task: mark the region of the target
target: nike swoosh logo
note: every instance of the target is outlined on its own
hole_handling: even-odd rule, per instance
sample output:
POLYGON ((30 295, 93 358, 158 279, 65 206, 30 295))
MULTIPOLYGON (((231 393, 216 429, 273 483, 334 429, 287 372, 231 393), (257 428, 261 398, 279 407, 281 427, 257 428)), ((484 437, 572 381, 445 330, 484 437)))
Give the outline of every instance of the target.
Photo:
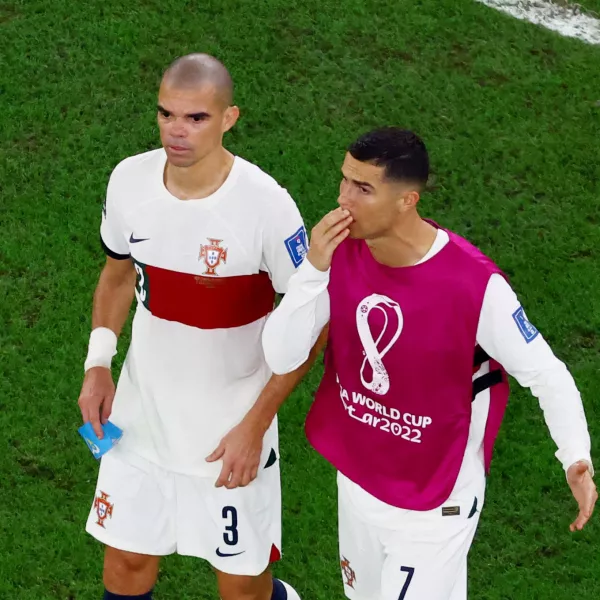
POLYGON ((145 241, 146 241, 150 238, 134 238, 133 233, 132 233, 129 239, 129 242, 132 243, 137 243, 145 241))
POLYGON ((219 548, 217 548, 216 551, 217 556, 220 557, 231 557, 240 555, 244 553, 245 551, 240 552, 236 553, 225 553, 221 552, 219 548))

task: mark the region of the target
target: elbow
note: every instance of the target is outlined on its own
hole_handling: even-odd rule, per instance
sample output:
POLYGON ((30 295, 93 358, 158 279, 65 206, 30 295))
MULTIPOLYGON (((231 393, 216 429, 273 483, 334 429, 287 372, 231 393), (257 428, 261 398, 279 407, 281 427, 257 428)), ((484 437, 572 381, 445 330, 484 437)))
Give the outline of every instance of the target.
POLYGON ((294 357, 290 356, 290 348, 285 345, 284 335, 270 334, 266 327, 262 339, 262 343, 265 360, 270 370, 276 375, 284 375, 293 372, 305 363, 309 355, 294 357))
POLYGON ((308 356, 295 361, 289 359, 282 350, 271 347, 266 349, 263 344, 263 349, 267 365, 274 375, 285 375, 296 370, 304 364, 308 358, 308 356))
POLYGON ((272 365, 271 363, 268 363, 270 369, 274 375, 283 376, 291 373, 295 371, 301 367, 303 363, 295 364, 291 364, 281 363, 272 365))

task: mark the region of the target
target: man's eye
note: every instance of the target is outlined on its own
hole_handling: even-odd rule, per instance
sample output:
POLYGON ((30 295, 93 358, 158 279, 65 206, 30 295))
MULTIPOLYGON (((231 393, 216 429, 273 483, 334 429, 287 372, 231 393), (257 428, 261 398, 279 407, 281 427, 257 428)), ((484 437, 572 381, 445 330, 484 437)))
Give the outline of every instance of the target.
POLYGON ((161 116, 165 117, 166 118, 170 117, 170 113, 167 111, 160 111, 161 116))
POLYGON ((192 120, 197 123, 202 121, 206 118, 204 116, 200 115, 194 115, 193 117, 192 115, 192 120))

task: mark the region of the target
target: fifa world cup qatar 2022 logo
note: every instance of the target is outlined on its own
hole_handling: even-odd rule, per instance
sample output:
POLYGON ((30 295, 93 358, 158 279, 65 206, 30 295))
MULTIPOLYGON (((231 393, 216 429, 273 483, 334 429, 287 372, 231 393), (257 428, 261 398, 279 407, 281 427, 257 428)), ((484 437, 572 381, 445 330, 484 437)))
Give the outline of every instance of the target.
POLYGON ((356 323, 364 358, 360 367, 360 378, 362 386, 373 394, 373 398, 356 390, 348 389, 341 383, 339 374, 336 374, 336 382, 339 387, 340 398, 349 417, 367 426, 396 437, 411 443, 421 443, 425 429, 433 423, 432 417, 427 415, 416 415, 399 408, 397 395, 388 403, 384 402, 382 397, 389 393, 392 381, 384 363, 385 356, 399 339, 404 326, 404 319, 402 311, 398 303, 384 295, 372 294, 359 302, 356 311, 356 323), (375 396, 380 396, 379 402, 375 396))
POLYGON ((402 312, 398 303, 383 295, 373 294, 361 300, 356 311, 356 320, 358 333, 363 347, 365 356, 360 371, 361 382, 365 388, 378 395, 386 395, 390 388, 390 378, 383 362, 385 356, 398 339, 402 331, 404 322, 402 312), (383 320, 383 327, 375 340, 369 322, 369 317, 372 311, 382 312, 383 320), (368 373, 367 365, 369 365, 372 372, 372 378, 368 381, 366 377, 368 373), (379 348, 380 343, 385 343, 383 338, 390 338, 384 348, 379 348))

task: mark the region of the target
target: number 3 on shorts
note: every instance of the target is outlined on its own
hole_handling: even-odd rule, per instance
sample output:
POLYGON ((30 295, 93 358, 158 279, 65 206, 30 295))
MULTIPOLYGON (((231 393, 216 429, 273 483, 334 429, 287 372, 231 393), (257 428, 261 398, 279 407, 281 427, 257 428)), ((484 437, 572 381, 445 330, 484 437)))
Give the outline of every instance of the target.
POLYGON ((239 536, 238 533, 238 521, 237 508, 230 506, 224 506, 222 512, 223 519, 231 520, 231 524, 225 527, 225 532, 223 535, 224 543, 230 546, 234 546, 237 545, 239 536))
POLYGON ((414 568, 410 567, 406 567, 402 566, 400 570, 407 574, 406 580, 402 589, 399 596, 398 600, 404 600, 412 579, 414 574, 414 568))

